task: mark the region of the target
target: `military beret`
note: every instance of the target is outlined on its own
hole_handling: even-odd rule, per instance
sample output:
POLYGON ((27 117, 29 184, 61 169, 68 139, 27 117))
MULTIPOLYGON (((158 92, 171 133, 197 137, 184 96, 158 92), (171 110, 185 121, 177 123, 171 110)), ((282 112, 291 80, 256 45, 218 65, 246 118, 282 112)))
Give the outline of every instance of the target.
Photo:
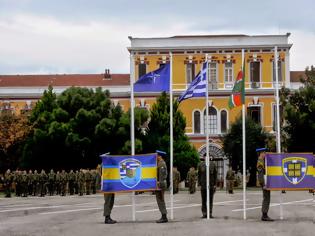
POLYGON ((155 150, 157 151, 155 152, 161 156, 166 156, 166 152, 158 150, 155 150))
POLYGON ((265 148, 258 148, 257 147, 256 152, 260 152, 265 151, 268 149, 264 147, 265 148))

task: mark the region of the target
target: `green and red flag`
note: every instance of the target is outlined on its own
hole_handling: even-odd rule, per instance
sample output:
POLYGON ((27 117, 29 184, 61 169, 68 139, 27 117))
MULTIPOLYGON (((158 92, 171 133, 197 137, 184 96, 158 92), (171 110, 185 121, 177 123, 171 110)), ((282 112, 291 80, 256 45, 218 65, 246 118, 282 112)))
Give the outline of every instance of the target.
POLYGON ((243 72, 241 69, 238 74, 233 88, 232 93, 229 98, 229 108, 231 109, 235 107, 243 105, 245 102, 245 65, 243 68, 243 72))

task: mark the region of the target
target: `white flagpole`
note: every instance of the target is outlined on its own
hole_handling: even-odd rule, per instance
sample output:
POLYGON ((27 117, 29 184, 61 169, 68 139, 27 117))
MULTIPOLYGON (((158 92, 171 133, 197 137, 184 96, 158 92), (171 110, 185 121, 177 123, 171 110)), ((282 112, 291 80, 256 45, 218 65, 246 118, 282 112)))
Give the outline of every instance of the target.
MULTIPOLYGON (((280 113, 279 96, 279 92, 278 65, 278 51, 277 46, 275 46, 274 51, 274 61, 275 71, 276 87, 275 85, 276 93, 276 114, 277 118, 276 119, 277 123, 276 128, 277 126, 277 136, 276 134, 277 139, 275 140, 277 140, 276 145, 277 143, 277 153, 280 154, 281 152, 281 147, 280 124, 280 113)), ((282 193, 280 190, 280 195, 279 199, 280 203, 279 202, 280 210, 280 219, 283 220, 283 210, 282 197, 282 193)))
MULTIPOLYGON (((130 82, 131 96, 130 103, 131 121, 130 129, 131 137, 131 155, 135 155, 135 138, 134 115, 134 109, 135 105, 134 96, 134 85, 135 81, 134 66, 134 56, 131 52, 130 57, 130 82)), ((133 190, 132 195, 132 220, 135 221, 136 219, 135 199, 135 193, 133 190)))
MULTIPOLYGON (((209 171, 209 106, 208 91, 209 87, 208 82, 209 84, 208 77, 208 54, 205 55, 206 71, 206 91, 205 95, 206 99, 206 129, 205 127, 206 135, 206 176, 207 194, 207 219, 210 219, 210 209, 209 202, 210 196, 209 189, 210 191, 209 174, 210 174, 209 171)), ((203 64, 201 70, 201 72, 203 68, 203 64)))
MULTIPOLYGON (((245 118, 246 120, 245 111, 245 105, 246 104, 242 104, 242 135, 243 157, 243 218, 245 221, 247 217, 246 216, 246 133, 245 118)), ((244 49, 242 49, 242 71, 244 67, 244 57, 245 59, 244 53, 244 49)), ((244 85, 244 94, 245 92, 245 81, 243 81, 244 85)), ((243 77, 244 78, 245 78, 244 74, 243 77)), ((243 102, 245 103, 245 101, 243 102)))
POLYGON ((170 98, 170 194, 171 212, 171 220, 175 219, 174 218, 174 212, 173 205, 174 200, 173 191, 174 186, 173 185, 173 96, 172 85, 173 77, 172 58, 172 54, 170 51, 170 84, 169 88, 170 98))

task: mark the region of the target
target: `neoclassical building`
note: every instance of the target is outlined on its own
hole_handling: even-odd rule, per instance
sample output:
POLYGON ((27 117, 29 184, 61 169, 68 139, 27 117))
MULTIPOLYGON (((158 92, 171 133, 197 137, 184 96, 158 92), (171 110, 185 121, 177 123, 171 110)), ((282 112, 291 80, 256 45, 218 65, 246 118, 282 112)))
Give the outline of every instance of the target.
MULTIPOLYGON (((221 177, 224 177, 224 156, 220 138, 229 128, 231 124, 241 114, 241 108, 228 109, 228 100, 236 77, 241 67, 242 62, 241 51, 245 50, 245 78, 246 98, 245 102, 247 114, 262 125, 268 132, 275 133, 275 76, 278 72, 279 84, 293 90, 300 86, 298 78, 301 72, 290 72, 290 49, 292 45, 288 41, 290 33, 283 35, 213 35, 179 36, 160 38, 137 38, 129 37, 130 43, 128 50, 130 54, 130 59, 131 76, 136 80, 141 76, 156 69, 172 60, 172 71, 173 83, 172 88, 175 98, 184 92, 200 70, 202 62, 208 61, 209 105, 209 118, 205 114, 206 105, 204 98, 192 98, 181 102, 180 107, 186 118, 186 134, 202 156, 205 151, 205 130, 208 129, 210 134, 210 153, 217 159, 221 177), (274 49, 277 45, 278 58, 274 58, 274 49), (206 119, 209 119, 209 126, 205 127, 206 119), (275 70, 275 62, 278 66, 278 71, 275 70)), ((101 87, 110 91, 115 104, 120 103, 126 111, 130 106, 130 74, 110 74, 109 70, 105 70, 105 74, 24 75, 0 75, 0 109, 9 109, 18 114, 26 110, 31 109, 35 102, 41 97, 43 92, 49 85, 53 86, 55 92, 59 94, 67 88, 73 86, 82 86, 90 88, 101 87)), ((158 93, 135 94, 137 106, 149 108, 155 101, 158 93)))

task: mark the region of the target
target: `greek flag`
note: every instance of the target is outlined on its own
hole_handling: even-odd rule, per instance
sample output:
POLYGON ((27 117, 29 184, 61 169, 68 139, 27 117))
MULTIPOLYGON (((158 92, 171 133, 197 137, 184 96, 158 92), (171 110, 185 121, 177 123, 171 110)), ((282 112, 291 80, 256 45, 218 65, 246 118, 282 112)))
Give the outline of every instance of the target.
POLYGON ((206 93, 207 71, 207 62, 203 63, 201 71, 200 71, 192 82, 187 90, 178 98, 178 102, 180 102, 186 99, 188 99, 194 97, 205 97, 206 93))

